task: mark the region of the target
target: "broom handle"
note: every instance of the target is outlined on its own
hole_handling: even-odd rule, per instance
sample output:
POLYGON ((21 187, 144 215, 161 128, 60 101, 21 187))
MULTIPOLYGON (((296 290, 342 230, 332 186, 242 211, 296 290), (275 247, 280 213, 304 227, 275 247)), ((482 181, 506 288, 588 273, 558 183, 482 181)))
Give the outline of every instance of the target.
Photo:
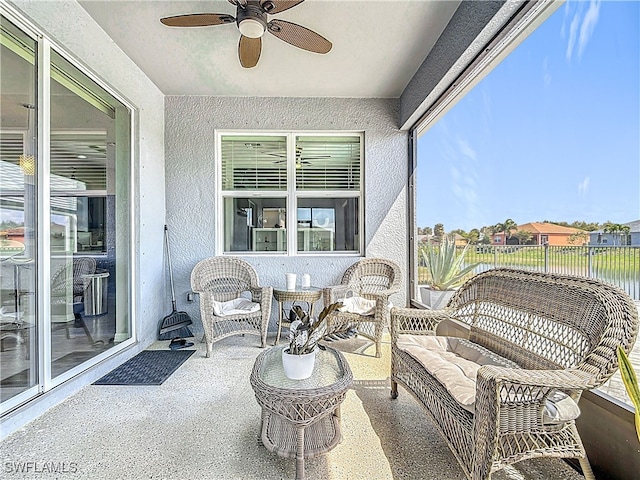
POLYGON ((169 241, 167 225, 164 225, 164 230, 166 250, 167 254, 170 278, 171 293, 172 305, 174 311, 176 306, 174 287, 173 278, 172 265, 169 245, 169 241))

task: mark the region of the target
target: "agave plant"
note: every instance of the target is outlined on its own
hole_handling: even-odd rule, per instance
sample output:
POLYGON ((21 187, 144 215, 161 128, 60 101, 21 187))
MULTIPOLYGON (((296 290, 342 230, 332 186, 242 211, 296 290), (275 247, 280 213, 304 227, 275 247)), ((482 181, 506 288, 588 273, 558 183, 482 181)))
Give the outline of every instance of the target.
POLYGON ((444 237, 440 244, 428 244, 421 252, 422 260, 427 269, 429 276, 429 286, 435 290, 448 290, 453 289, 459 286, 466 280, 467 276, 479 263, 475 263, 463 267, 464 259, 468 246, 465 246, 461 252, 457 254, 457 248, 454 240, 444 237))
POLYGON ((639 442, 640 442, 640 389, 636 375, 632 365, 626 353, 621 346, 617 346, 617 353, 621 375, 624 384, 628 394, 635 408, 635 426, 639 442))
POLYGON ((299 355, 311 353, 316 347, 319 341, 324 337, 326 330, 326 317, 342 306, 342 303, 338 302, 329 305, 324 308, 316 320, 312 319, 299 305, 295 305, 291 308, 297 318, 290 324, 289 342, 289 353, 293 355, 299 355))

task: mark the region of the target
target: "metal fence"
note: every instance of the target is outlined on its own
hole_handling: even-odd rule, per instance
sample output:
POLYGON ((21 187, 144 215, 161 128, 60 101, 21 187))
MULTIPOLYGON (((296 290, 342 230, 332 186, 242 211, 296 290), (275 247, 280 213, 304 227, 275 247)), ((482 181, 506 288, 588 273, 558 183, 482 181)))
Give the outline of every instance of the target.
MULTIPOLYGON (((635 300, 640 300, 640 246, 534 246, 522 245, 493 246, 469 245, 465 254, 465 264, 479 264, 474 271, 478 273, 497 267, 507 267, 546 272, 586 276, 599 279, 618 286, 624 290, 635 300)), ((428 275, 419 255, 418 272, 418 285, 428 284, 428 275)), ((465 247, 458 247, 461 254, 465 247)))

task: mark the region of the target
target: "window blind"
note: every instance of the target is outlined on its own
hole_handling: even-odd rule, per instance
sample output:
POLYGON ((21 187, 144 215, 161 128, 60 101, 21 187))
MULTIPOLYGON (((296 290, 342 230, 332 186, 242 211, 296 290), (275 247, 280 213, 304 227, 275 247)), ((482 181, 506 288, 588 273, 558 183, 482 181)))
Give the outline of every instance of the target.
POLYGON ((221 141, 221 155, 222 189, 227 190, 287 190, 287 182, 286 137, 281 137, 222 136, 221 141))
POLYGON ((361 173, 360 142, 360 137, 342 136, 326 137, 322 136, 296 137, 296 189, 301 190, 359 190, 361 173))

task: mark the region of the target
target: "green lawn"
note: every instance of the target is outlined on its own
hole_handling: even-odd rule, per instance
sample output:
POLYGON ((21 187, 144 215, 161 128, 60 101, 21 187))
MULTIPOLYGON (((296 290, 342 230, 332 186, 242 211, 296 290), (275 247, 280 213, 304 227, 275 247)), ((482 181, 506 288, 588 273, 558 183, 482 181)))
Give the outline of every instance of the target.
MULTIPOLYGON (((544 270, 547 264, 547 271, 561 273, 589 276, 600 278, 617 284, 627 282, 640 282, 640 247, 554 247, 533 246, 513 247, 480 247, 470 246, 466 252, 465 259, 467 264, 474 263, 485 264, 488 268, 499 267, 506 267, 544 270), (589 272, 589 261, 591 257, 591 272, 589 272)), ((426 284, 428 276, 425 266, 418 266, 418 284, 426 284)))

